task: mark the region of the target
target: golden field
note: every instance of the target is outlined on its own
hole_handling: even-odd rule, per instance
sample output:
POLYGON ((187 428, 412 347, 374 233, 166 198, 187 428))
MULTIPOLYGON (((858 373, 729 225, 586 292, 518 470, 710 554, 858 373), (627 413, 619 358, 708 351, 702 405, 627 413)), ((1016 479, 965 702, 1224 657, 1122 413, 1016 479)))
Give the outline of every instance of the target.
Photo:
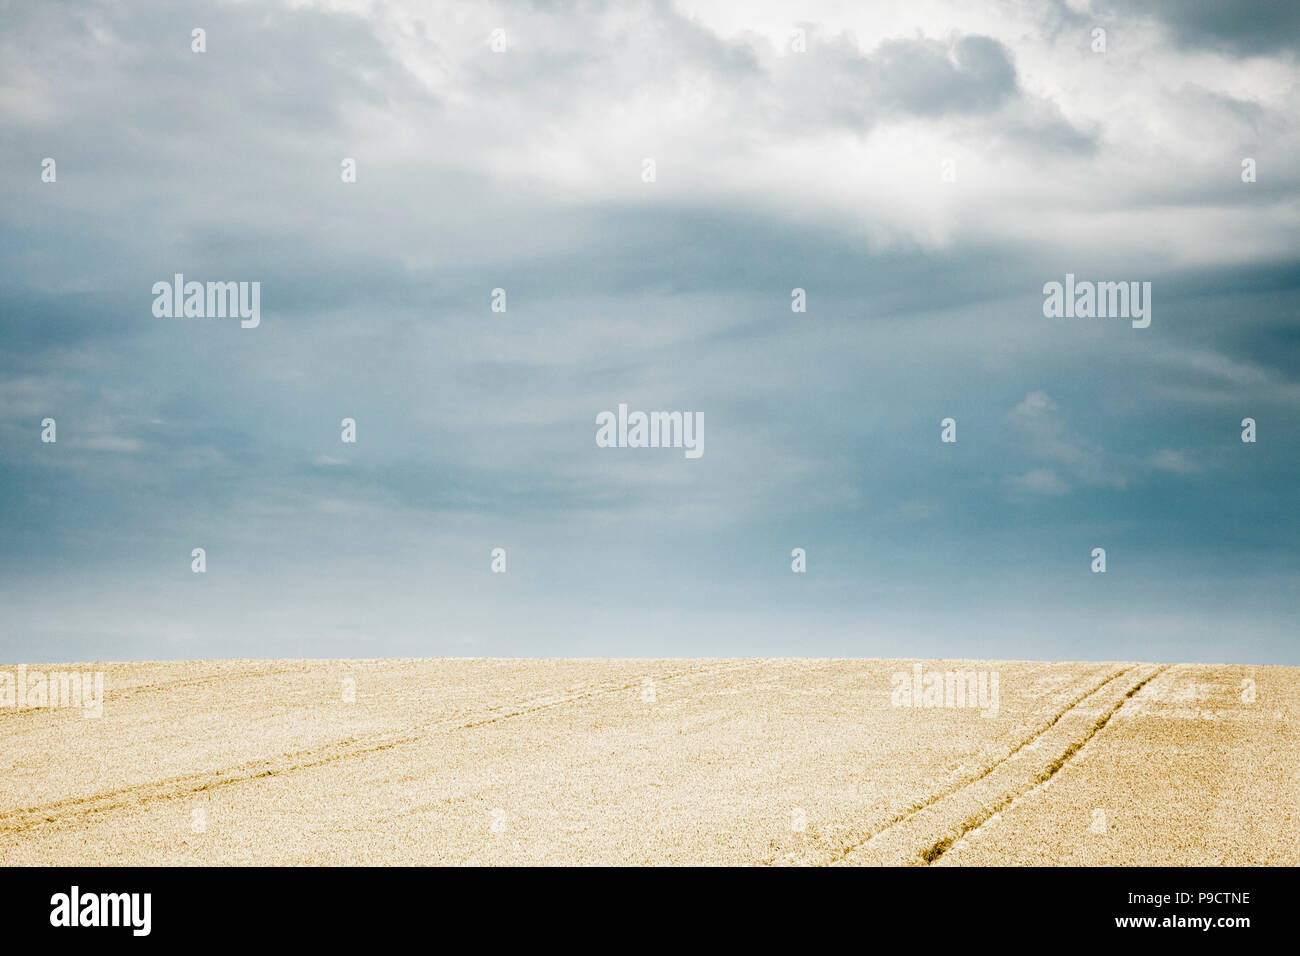
POLYGON ((209 661, 44 666, 104 672, 103 716, 85 719, 79 709, 0 707, 0 865, 658 864, 833 865, 1207 864, 1290 865, 1300 864, 1300 668, 1155 664, 773 659, 699 660, 412 659, 408 660, 209 661), (911 674, 915 662, 926 671, 996 674, 997 713, 968 706, 899 706, 897 673, 911 674))

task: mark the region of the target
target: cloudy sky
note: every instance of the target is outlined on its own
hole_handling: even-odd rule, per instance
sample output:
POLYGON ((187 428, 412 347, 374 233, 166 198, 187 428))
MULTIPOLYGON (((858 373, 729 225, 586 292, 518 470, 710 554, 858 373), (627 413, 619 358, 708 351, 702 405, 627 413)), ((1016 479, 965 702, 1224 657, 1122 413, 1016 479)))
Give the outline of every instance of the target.
POLYGON ((814 655, 1300 663, 1300 439, 1300 91, 1297 67, 1300 5, 1283 2, 1038 2, 475 4, 324 2, 175 4, 152 2, 0 4, 0 660, 23 661, 233 657, 814 655), (620 404, 704 413, 706 454, 595 446, 595 416, 620 404), (173 277, 261 282, 261 321, 155 318, 151 287, 173 277), (1152 283, 1152 322, 1043 317, 1043 285, 1065 278, 1152 283), (1241 442, 1242 418, 1257 419, 1258 442, 1241 442), (357 443, 340 441, 342 418, 356 418, 357 443), (794 547, 807 549, 807 574, 791 573, 794 547), (957 443, 939 441, 944 417, 957 420, 957 443), (494 547, 507 549, 508 572, 491 573, 494 547), (1091 573, 1093 548, 1107 549, 1107 573, 1091 573), (194 547, 207 549, 207 573, 191 573, 194 547), (793 288, 806 289, 807 313, 791 312, 793 288), (43 418, 57 420, 57 442, 41 442, 43 418), (507 312, 491 311, 492 289, 506 289, 507 312), (341 182, 343 159, 356 160, 356 183, 341 182))

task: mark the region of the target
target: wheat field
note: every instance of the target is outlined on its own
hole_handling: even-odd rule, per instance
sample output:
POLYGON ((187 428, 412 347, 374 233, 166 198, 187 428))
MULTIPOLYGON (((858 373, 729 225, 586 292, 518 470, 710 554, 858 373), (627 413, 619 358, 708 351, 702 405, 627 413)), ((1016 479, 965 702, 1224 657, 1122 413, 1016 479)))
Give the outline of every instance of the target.
POLYGON ((227 661, 46 665, 104 673, 102 716, 86 718, 77 708, 0 707, 4 788, 0 798, 0 863, 7 865, 532 865, 1019 865, 1300 864, 1300 668, 1181 664, 769 659, 685 660, 427 659, 227 661), (997 708, 899 703, 918 663, 925 673, 994 675, 997 708))

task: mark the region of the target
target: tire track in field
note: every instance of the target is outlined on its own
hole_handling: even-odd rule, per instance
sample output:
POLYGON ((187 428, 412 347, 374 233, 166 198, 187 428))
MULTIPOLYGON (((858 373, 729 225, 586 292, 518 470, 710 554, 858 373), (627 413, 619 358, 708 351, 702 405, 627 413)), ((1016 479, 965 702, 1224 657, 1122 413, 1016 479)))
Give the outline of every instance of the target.
MULTIPOLYGON (((875 840, 908 823, 924 812, 976 785, 1013 760, 1025 749, 1032 746, 1069 714, 1091 697, 1099 693, 1108 685, 1134 670, 1139 665, 1130 665, 1117 670, 1072 699, 1068 704, 1021 741, 1009 752, 979 773, 941 791, 898 813, 883 825, 860 839, 842 848, 828 859, 819 864, 825 866, 840 863, 875 840)), ((775 857, 764 862, 771 864, 775 857)))
MULTIPOLYGON (((28 673, 39 671, 46 675, 64 673, 93 674, 98 670, 104 673, 103 706, 110 707, 139 696, 161 691, 196 688, 214 684, 225 685, 238 680, 267 679, 302 672, 301 665, 312 661, 295 659, 283 662, 277 661, 272 663, 286 665, 262 670, 255 669, 256 661, 249 661, 250 668, 233 669, 227 673, 216 672, 197 676, 179 676, 174 680, 113 687, 107 668, 122 667, 121 662, 99 662, 29 665, 24 665, 28 673)), ((53 713, 57 708, 39 707, 0 708, 0 720, 26 717, 39 718, 53 713)), ((182 666, 187 662, 147 661, 138 664, 156 664, 182 666)), ((241 661, 221 662, 233 665, 241 661)))
MULTIPOLYGON (((40 806, 0 812, 0 838, 52 823, 67 822, 69 817, 83 817, 191 795, 264 778, 320 767, 347 759, 363 757, 422 741, 434 734, 468 730, 517 717, 526 716, 594 698, 625 692, 641 686, 646 675, 625 684, 606 681, 582 687, 560 695, 533 695, 494 706, 477 715, 471 712, 432 722, 407 733, 388 732, 331 742, 320 746, 251 761, 226 769, 170 778, 40 806)), ((652 677, 657 681, 672 681, 680 678, 733 672, 762 661, 746 659, 708 667, 696 667, 652 677)))
POLYGON ((1080 740, 1071 742, 1060 756, 1054 759, 1029 787, 1009 794, 998 804, 963 822, 955 834, 949 834, 939 839, 921 855, 926 866, 932 864, 959 841, 999 813, 1038 788, 1046 785, 1069 761, 1075 757, 1090 740, 1103 730, 1115 714, 1148 683, 1169 669, 1170 664, 1160 667, 1130 688, 1125 695, 1092 725, 1080 740))

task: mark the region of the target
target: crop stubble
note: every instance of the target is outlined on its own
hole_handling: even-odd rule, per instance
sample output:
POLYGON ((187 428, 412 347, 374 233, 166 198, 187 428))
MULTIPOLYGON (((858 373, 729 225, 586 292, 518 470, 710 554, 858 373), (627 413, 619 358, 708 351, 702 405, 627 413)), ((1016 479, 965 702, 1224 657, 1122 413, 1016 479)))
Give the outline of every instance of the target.
POLYGON ((349 661, 215 661, 89 665, 107 673, 103 717, 91 720, 68 710, 1 710, 0 864, 93 864, 1047 864, 1295 864, 1300 860, 1300 676, 1298 668, 1120 663, 924 662, 925 668, 998 671, 1000 699, 996 718, 970 708, 893 706, 891 676, 913 662, 870 660, 544 660, 434 659, 349 661), (344 679, 355 681, 355 703, 344 700, 344 679))

